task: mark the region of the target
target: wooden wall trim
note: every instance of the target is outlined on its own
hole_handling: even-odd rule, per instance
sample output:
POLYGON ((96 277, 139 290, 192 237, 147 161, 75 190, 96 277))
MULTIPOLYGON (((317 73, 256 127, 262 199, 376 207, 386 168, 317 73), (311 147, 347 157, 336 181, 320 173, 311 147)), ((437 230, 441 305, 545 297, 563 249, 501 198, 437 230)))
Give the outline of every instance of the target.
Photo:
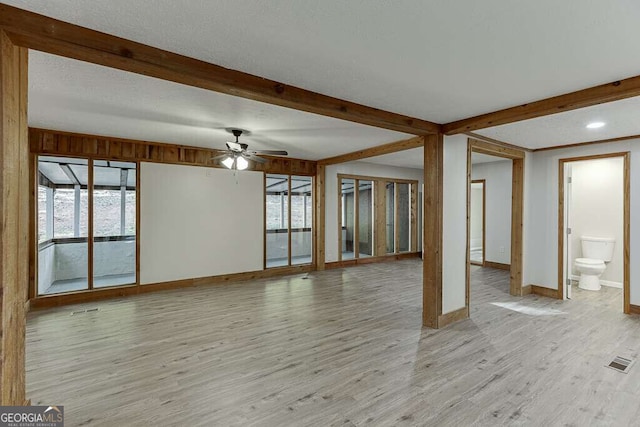
POLYGON ((631 304, 630 307, 629 313, 632 314, 640 314, 640 307, 639 305, 635 305, 631 304))
POLYGON ((389 112, 343 100, 209 63, 58 20, 0 3, 0 27, 6 31, 16 45, 57 55, 144 75, 240 97, 367 125, 418 135, 440 131, 440 125, 428 121, 389 112))
POLYGON ((81 291, 57 295, 40 296, 31 300, 31 309, 38 309, 108 299, 160 291, 173 290, 187 287, 226 284, 248 281, 259 279, 306 273, 313 270, 312 265, 302 265, 289 267, 273 268, 265 270, 197 278, 140 285, 133 285, 105 288, 96 289, 91 292, 81 291))
POLYGON ((527 285, 530 286, 530 293, 533 294, 551 298, 558 299, 562 299, 562 297, 558 294, 558 290, 536 285, 527 285))
POLYGON ((469 138, 468 140, 472 147, 474 152, 510 159, 523 159, 525 156, 525 151, 492 143, 485 141, 480 140, 473 138, 469 138))
POLYGON ((640 95, 640 75, 573 92, 488 113, 445 124, 441 127, 444 134, 451 135, 468 132, 472 132, 476 130, 559 113, 633 97, 640 95))
MULTIPOLYGON (((34 128, 29 128, 30 151, 35 154, 48 155, 77 156, 91 158, 104 158, 113 160, 136 161, 225 168, 209 159, 220 154, 220 150, 215 150, 189 146, 109 137, 34 128)), ((270 160, 264 164, 252 164, 251 170, 277 174, 284 174, 306 176, 314 176, 316 172, 316 162, 307 160, 284 157, 276 157, 262 156, 270 160)))
POLYGON ((420 135, 412 138, 385 144, 365 149, 359 150, 341 155, 323 159, 318 161, 319 164, 329 165, 361 160, 368 158, 393 153, 410 149, 418 148, 423 146, 423 139, 420 135))
POLYGON ((469 307, 463 307, 453 311, 439 316, 439 327, 442 328, 453 323, 469 318, 469 307))
POLYGON ((531 151, 536 152, 542 151, 555 150, 569 148, 573 148, 583 146, 598 144, 618 142, 637 139, 640 139, 640 135, 631 135, 627 136, 612 138, 598 140, 574 143, 563 145, 559 145, 540 148, 531 150, 531 151))
POLYGON ((333 269, 349 267, 353 266, 393 261, 406 259, 421 258, 421 252, 408 252, 406 253, 385 255, 361 258, 333 262, 329 262, 325 264, 326 269, 333 269))
POLYGON ((424 175, 423 208, 424 216, 423 239, 424 254, 423 259, 423 325, 432 328, 438 328, 442 311, 442 241, 443 205, 443 134, 424 136, 424 175))
POLYGON ((485 267, 510 271, 511 267, 511 265, 509 264, 499 263, 485 260, 484 263, 484 267, 485 267))
POLYGON ((28 54, 27 49, 15 46, 4 31, 0 30, 0 318, 0 405, 6 406, 21 405, 26 401, 25 382, 25 363, 26 297, 29 285, 29 162, 29 156, 27 140, 27 96, 28 54))
POLYGON ((536 151, 531 149, 517 145, 509 143, 472 132, 466 132, 465 134, 470 137, 474 139, 491 143, 495 145, 501 146, 513 149, 527 152, 531 152, 536 151))

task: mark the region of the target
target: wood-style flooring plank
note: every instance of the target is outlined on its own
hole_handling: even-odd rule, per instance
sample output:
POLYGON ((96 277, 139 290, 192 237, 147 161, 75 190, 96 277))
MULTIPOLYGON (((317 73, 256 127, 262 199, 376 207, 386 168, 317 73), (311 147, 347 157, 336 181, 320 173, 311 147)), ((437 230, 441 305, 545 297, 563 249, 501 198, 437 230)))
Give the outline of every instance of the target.
POLYGON ((605 287, 601 292, 574 291, 574 300, 562 301, 531 295, 519 297, 509 296, 509 272, 472 266, 470 318, 441 330, 421 329, 422 265, 419 259, 316 272, 304 275, 145 294, 121 299, 30 312, 27 330, 27 393, 33 404, 64 404, 67 425, 339 426, 386 425, 454 426, 477 425, 634 425, 639 418, 640 364, 624 375, 603 366, 616 355, 638 358, 640 351, 640 317, 622 314, 622 291, 605 287), (94 308, 100 310, 71 315, 75 311, 94 308))

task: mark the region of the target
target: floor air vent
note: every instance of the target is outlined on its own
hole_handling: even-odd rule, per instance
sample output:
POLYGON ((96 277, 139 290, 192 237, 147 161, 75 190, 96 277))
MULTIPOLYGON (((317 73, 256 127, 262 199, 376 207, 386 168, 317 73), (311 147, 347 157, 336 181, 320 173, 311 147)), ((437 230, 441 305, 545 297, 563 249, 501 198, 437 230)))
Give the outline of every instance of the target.
POLYGON ((99 308, 92 308, 90 309, 80 310, 72 312, 71 314, 72 316, 91 312, 95 312, 99 311, 99 308))
POLYGON ((633 365, 634 361, 629 359, 618 356, 616 356, 613 361, 612 361, 606 366, 615 370, 626 374, 629 370, 632 365, 633 365))

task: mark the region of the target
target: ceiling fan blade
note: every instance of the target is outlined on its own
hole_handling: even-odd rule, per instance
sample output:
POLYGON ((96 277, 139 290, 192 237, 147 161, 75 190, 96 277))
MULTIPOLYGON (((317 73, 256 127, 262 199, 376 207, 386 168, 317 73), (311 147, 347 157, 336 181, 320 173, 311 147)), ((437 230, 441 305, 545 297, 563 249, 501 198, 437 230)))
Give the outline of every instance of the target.
POLYGON ((289 152, 282 150, 256 150, 250 152, 253 154, 272 155, 278 155, 287 156, 289 152))
POLYGON ((267 163, 268 160, 249 153, 243 153, 242 156, 243 157, 248 160, 254 161, 254 162, 262 164, 267 163))
POLYGON ((222 154, 211 158, 209 159, 213 161, 220 160, 221 160, 227 157, 229 155, 226 153, 224 154, 222 154))
POLYGON ((227 146, 229 150, 235 151, 239 152, 242 151, 242 147, 240 143, 236 142, 232 142, 228 141, 227 143, 226 141, 226 146, 227 146))

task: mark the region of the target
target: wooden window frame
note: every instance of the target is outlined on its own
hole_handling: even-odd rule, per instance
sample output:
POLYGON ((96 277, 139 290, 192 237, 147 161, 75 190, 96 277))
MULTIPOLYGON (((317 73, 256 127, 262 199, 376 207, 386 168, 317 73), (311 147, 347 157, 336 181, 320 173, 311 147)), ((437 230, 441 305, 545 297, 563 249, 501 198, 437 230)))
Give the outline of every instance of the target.
MULTIPOLYGON (((314 176, 283 173, 271 173, 263 172, 263 226, 264 230, 263 239, 263 270, 288 269, 292 267, 305 266, 316 266, 316 260, 315 251, 316 245, 315 220, 315 209, 313 209, 313 204, 315 204, 315 181, 314 176), (268 175, 272 175, 287 176, 287 240, 288 244, 287 253, 287 264, 283 266, 267 267, 267 197, 266 184, 268 175), (312 205, 312 224, 308 227, 306 216, 307 211, 306 202, 306 194, 304 201, 304 211, 303 226, 302 230, 310 229, 312 238, 311 251, 311 259, 309 263, 297 264, 292 264, 292 232, 293 230, 291 218, 292 210, 291 202, 292 188, 292 177, 302 177, 310 179, 310 186, 312 205)), ((281 224, 282 226, 283 216, 281 216, 281 224)), ((299 231, 299 228, 294 229, 299 231)), ((281 205, 281 212, 283 210, 281 205)))
MULTIPOLYGON (((31 267, 29 293, 30 299, 38 300, 53 299, 59 300, 69 295, 88 294, 98 291, 104 292, 104 290, 136 287, 140 287, 140 161, 134 160, 127 160, 128 163, 135 163, 136 167, 136 233, 135 238, 136 242, 135 283, 121 285, 105 286, 94 288, 94 244, 95 240, 93 219, 94 215, 93 197, 94 187, 94 161, 119 161, 121 160, 97 155, 57 154, 53 155, 45 152, 33 152, 32 157, 32 190, 30 194, 31 215, 37 219, 37 212, 38 206, 37 202, 39 181, 38 176, 39 171, 38 166, 39 157, 46 157, 51 156, 87 160, 88 175, 87 186, 87 201, 88 205, 87 220, 87 289, 42 295, 38 294, 38 265, 39 259, 38 252, 38 226, 36 220, 35 229, 30 236, 31 258, 30 263, 31 267)), ((74 216, 76 209, 74 206, 74 216)), ((75 223, 77 218, 73 218, 75 223)))
MULTIPOLYGON (((372 181, 373 239, 373 249, 372 257, 390 257, 418 252, 417 243, 417 225, 418 218, 417 211, 417 197, 419 181, 417 180, 345 174, 338 173, 337 178, 337 205, 338 219, 337 223, 338 235, 338 262, 342 262, 342 185, 342 181, 346 179, 354 180, 354 242, 359 242, 359 181, 372 181), (409 198, 410 202, 409 217, 410 224, 409 237, 409 251, 398 251, 399 232, 394 219, 394 251, 387 254, 386 247, 386 183, 394 183, 394 217, 397 218, 398 203, 397 184, 409 184, 409 198)), ((354 260, 360 259, 359 244, 354 244, 354 260)))

